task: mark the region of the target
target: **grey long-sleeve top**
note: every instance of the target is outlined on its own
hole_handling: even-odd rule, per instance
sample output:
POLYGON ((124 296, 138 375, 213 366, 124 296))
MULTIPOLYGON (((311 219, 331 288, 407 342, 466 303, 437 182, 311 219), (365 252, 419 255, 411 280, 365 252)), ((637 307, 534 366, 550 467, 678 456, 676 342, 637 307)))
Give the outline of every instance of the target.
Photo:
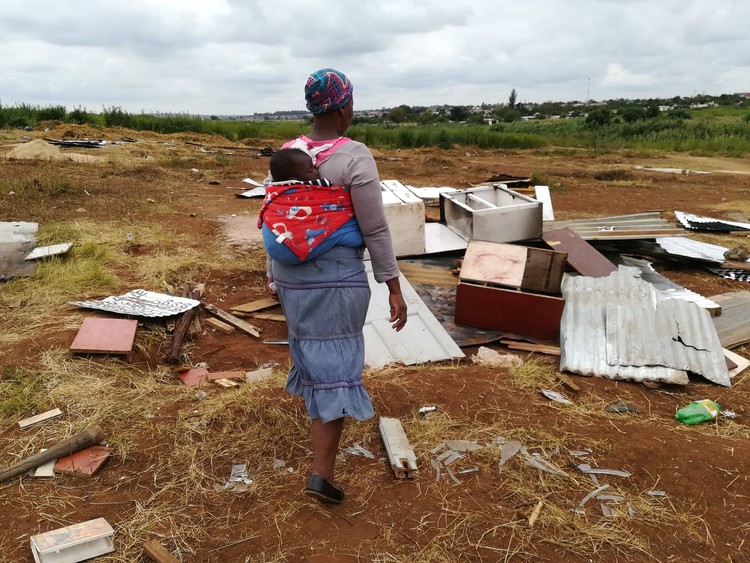
POLYGON ((338 148, 335 153, 318 166, 320 177, 329 179, 334 185, 341 185, 350 187, 354 212, 371 259, 375 280, 381 283, 400 275, 384 210, 379 177, 375 161, 370 151, 364 144, 354 141, 349 141, 338 148))

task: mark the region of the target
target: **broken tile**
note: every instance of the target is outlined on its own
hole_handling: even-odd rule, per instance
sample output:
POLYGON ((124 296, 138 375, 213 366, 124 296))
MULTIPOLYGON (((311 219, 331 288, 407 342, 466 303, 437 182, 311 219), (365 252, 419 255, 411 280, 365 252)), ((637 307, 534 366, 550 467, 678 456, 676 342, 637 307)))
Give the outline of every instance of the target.
POLYGON ((55 473, 60 473, 77 476, 91 476, 99 470, 107 460, 111 453, 111 448, 104 446, 94 445, 58 460, 54 467, 55 473))
POLYGON ((84 320, 70 348, 72 353, 129 354, 132 350, 138 321, 127 319, 95 318, 91 317, 84 320))
POLYGON ((202 383, 205 383, 208 379, 208 370, 204 368, 194 368, 180 373, 179 377, 183 384, 187 386, 196 386, 202 383))

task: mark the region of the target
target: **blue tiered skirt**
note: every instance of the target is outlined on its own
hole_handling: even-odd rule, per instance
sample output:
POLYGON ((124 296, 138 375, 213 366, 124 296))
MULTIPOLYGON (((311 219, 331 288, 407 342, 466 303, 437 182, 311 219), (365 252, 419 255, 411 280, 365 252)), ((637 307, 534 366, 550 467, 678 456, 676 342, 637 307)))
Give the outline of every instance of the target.
POLYGON ((374 415, 371 401, 362 384, 362 374, 364 363, 364 343, 363 328, 371 294, 363 262, 363 250, 344 246, 336 246, 315 260, 296 265, 284 265, 277 261, 273 261, 273 275, 289 330, 289 345, 293 365, 289 373, 286 391, 304 398, 309 418, 318 419, 325 423, 346 416, 362 420, 370 418, 374 415))

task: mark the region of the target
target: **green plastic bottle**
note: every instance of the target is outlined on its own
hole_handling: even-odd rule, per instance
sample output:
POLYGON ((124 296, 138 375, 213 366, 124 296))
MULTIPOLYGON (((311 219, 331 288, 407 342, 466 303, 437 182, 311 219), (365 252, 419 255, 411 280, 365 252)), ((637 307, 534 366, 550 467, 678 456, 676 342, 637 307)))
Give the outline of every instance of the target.
POLYGON ((712 420, 717 417, 721 409, 719 404, 709 399, 702 399, 704 400, 695 401, 677 411, 675 417, 681 423, 690 425, 712 420))

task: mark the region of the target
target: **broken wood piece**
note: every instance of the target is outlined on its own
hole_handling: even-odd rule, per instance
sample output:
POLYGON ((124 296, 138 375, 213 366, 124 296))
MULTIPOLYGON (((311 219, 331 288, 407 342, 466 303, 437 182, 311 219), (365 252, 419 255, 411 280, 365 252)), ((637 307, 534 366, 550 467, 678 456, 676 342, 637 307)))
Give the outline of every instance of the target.
POLYGON ((146 555, 156 563, 180 563, 179 560, 170 553, 156 540, 150 540, 144 543, 144 551, 146 555))
POLYGON ((380 433, 384 442, 392 470, 397 478, 415 478, 418 474, 418 470, 416 462, 416 457, 401 424, 399 419, 388 417, 381 417, 379 424, 380 433))
POLYGON ((501 339, 500 343, 511 349, 534 352, 549 355, 560 356, 561 352, 559 346, 556 346, 519 341, 508 339, 501 339))
POLYGON ((104 464, 111 454, 111 448, 98 445, 94 445, 59 459, 54 467, 54 472, 68 475, 89 477, 98 471, 104 464))
POLYGON ((266 298, 235 306, 229 308, 231 313, 244 313, 246 314, 251 313, 279 305, 279 301, 272 298, 266 298))
POLYGON ((736 367, 729 370, 729 374, 730 378, 734 377, 750 366, 750 360, 731 351, 723 348, 723 353, 726 359, 730 360, 734 363, 736 367))
MULTIPOLYGON (((192 307, 182 314, 174 330, 171 343, 170 350, 167 356, 166 361, 173 364, 178 362, 181 352, 182 345, 188 333, 193 325, 193 321, 197 319, 197 309, 200 307, 192 307)), ((199 301, 203 293, 203 286, 202 285, 193 289, 187 297, 199 301)))
POLYGON ((0 470, 0 484, 15 477, 21 475, 46 463, 51 460, 67 456, 80 450, 103 441, 104 437, 103 431, 99 427, 95 427, 82 431, 58 443, 53 446, 30 457, 22 461, 0 470))
POLYGON ((219 378, 212 381, 216 384, 226 388, 238 387, 239 385, 237 382, 230 379, 224 378, 219 378))
POLYGON ((223 321, 246 333, 259 338, 261 329, 237 317, 218 308, 213 305, 204 303, 205 309, 213 315, 223 321))
POLYGON ((544 501, 540 500, 536 505, 531 514, 528 520, 528 526, 529 528, 533 527, 541 512, 542 508, 544 504, 544 501))
POLYGON ((553 250, 567 252, 567 261, 570 266, 582 275, 592 277, 605 277, 617 270, 616 266, 590 244, 570 228, 562 228, 544 232, 541 237, 553 250))
POLYGON ((571 378, 565 374, 561 373, 557 373, 556 376, 562 385, 568 390, 577 393, 581 391, 581 388, 577 384, 573 382, 571 378))
POLYGON ((215 318, 208 318, 205 320, 205 324, 225 334, 230 334, 234 332, 235 328, 229 324, 215 318))
POLYGON ((62 411, 58 408, 53 409, 37 415, 23 419, 18 422, 20 428, 23 429, 33 425, 61 415, 62 411))
POLYGON ((728 260, 722 263, 720 267, 726 269, 750 270, 750 262, 744 262, 728 260))
POLYGON ((210 381, 215 381, 219 379, 237 379, 241 380, 245 378, 245 373, 240 371, 224 371, 220 372, 209 372, 207 375, 207 379, 210 381))
POLYGON ((75 524, 30 537, 32 553, 36 562, 41 563, 72 563, 91 559, 98 556, 115 551, 112 539, 115 531, 103 517, 92 520, 75 524))
POLYGON ((280 322, 286 322, 286 318, 284 314, 261 313, 253 315, 253 318, 261 320, 266 320, 280 322))

